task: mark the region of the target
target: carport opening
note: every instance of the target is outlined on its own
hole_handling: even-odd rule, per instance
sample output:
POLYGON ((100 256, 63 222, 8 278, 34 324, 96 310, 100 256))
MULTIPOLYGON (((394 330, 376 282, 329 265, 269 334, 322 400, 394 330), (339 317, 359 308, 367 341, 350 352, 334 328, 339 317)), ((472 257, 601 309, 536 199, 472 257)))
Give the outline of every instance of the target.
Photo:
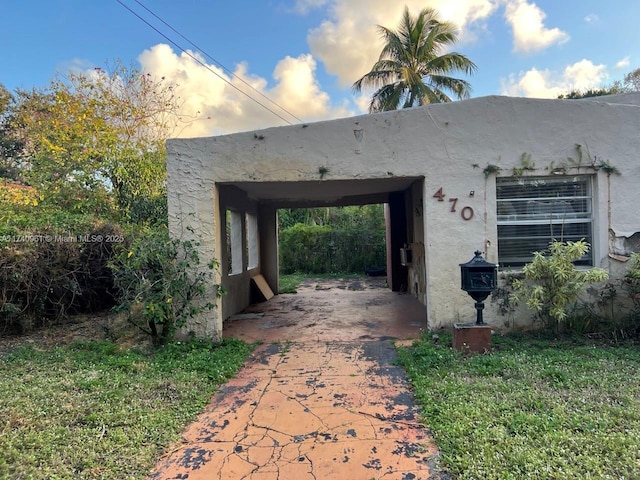
POLYGON ((221 253, 220 282, 227 293, 221 300, 221 316, 224 320, 261 300, 262 288, 256 288, 259 282, 278 294, 280 273, 298 272, 306 274, 343 273, 386 273, 385 280, 392 291, 409 293, 426 305, 423 206, 424 177, 393 177, 389 178, 284 182, 252 182, 216 183, 215 195, 218 199, 219 211, 213 225, 219 225, 216 250, 221 253), (324 230, 321 236, 311 234, 304 226, 324 230), (348 230, 342 238, 331 229, 348 230), (288 230, 297 229, 286 244, 288 230), (293 257, 294 263, 285 260, 285 256, 293 257))
POLYGON ((289 293, 295 290, 295 282, 306 276, 355 276, 386 277, 387 252, 386 237, 385 204, 372 204, 330 207, 278 209, 279 293, 289 293))

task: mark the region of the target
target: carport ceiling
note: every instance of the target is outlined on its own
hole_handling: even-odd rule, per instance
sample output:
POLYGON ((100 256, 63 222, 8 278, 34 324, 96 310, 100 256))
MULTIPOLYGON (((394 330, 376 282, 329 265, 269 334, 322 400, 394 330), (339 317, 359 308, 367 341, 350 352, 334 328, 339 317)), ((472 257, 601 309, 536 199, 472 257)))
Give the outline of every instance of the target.
POLYGON ((237 182, 223 184, 234 186, 244 191, 251 198, 258 201, 272 203, 279 208, 303 207, 308 206, 353 205, 387 202, 389 193, 406 190, 416 181, 420 180, 424 177, 391 177, 393 178, 371 179, 302 181, 298 182, 237 182))

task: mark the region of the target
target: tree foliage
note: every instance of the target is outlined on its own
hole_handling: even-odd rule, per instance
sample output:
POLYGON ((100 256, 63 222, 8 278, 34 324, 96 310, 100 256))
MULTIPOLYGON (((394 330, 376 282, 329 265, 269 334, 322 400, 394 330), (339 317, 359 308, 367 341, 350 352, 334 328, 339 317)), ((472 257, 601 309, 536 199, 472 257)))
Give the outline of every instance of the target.
POLYGON ((19 91, 13 128, 25 143, 20 169, 29 184, 43 191, 47 200, 67 209, 93 212, 97 208, 111 208, 127 216, 139 201, 165 196, 166 171, 164 143, 177 123, 178 99, 175 95, 173 86, 163 79, 157 80, 134 69, 128 69, 118 62, 112 72, 97 68, 91 73, 72 75, 65 80, 55 79, 46 90, 19 91))
POLYGON ((623 93, 623 91, 618 85, 613 85, 609 87, 596 88, 592 89, 588 89, 584 91, 577 90, 573 90, 565 94, 558 95, 558 99, 578 99, 596 97, 616 94, 623 93))
POLYGON ((509 299, 516 304, 524 299, 526 304, 547 327, 557 330, 559 326, 567 317, 566 308, 578 299, 586 284, 602 282, 608 279, 607 271, 599 268, 593 268, 586 270, 578 270, 573 263, 584 256, 589 250, 590 246, 585 240, 574 242, 570 241, 566 242, 552 241, 548 252, 534 252, 533 260, 522 268, 524 279, 518 279, 513 282, 514 291, 509 299))
POLYGON ((626 74, 623 81, 623 85, 626 91, 631 92, 640 92, 640 68, 637 68, 632 71, 626 74))
POLYGON ((613 82, 611 85, 598 88, 593 88, 585 90, 572 90, 565 94, 558 95, 558 99, 578 99, 636 92, 640 92, 640 68, 638 68, 625 75, 622 81, 618 80, 613 82))
MULTIPOLYGON (((114 276, 141 275, 147 279, 155 270, 139 259, 163 255, 167 278, 186 261, 194 262, 186 247, 156 240, 157 231, 143 230, 154 243, 144 245, 155 250, 139 254, 127 263, 106 265, 113 259, 116 245, 130 243, 132 233, 124 237, 120 224, 133 231, 141 226, 130 227, 131 223, 166 223, 166 169, 164 143, 180 120, 177 116, 179 104, 172 84, 117 63, 112 71, 101 69, 53 80, 47 88, 18 91, 13 95, 0 85, 0 268, 0 326, 25 330, 46 325, 49 321, 64 318, 69 314, 107 308, 114 304, 114 276)), ((185 317, 184 311, 201 308, 188 300, 198 297, 171 284, 177 304, 167 307, 167 336, 185 317)), ((140 298, 150 301, 146 290, 140 298)))
POLYGON ((298 224, 314 226, 331 226, 337 228, 385 229, 383 208, 383 204, 373 204, 371 205, 335 207, 306 208, 298 209, 280 209, 278 212, 278 222, 280 230, 286 229, 298 224))
POLYGON ((385 223, 382 203, 372 205, 301 209, 282 209, 278 211, 280 256, 280 268, 283 273, 311 273, 315 274, 336 273, 363 273, 367 267, 380 267, 386 264, 385 235, 385 223))
POLYGON ((18 158, 24 147, 24 143, 16 136, 12 126, 15 104, 15 98, 4 86, 0 84, 0 179, 7 179, 15 181, 19 180, 19 171, 17 167, 18 158))
POLYGON ((365 88, 375 89, 369 107, 370 113, 424 105, 431 103, 450 102, 452 98, 445 92, 450 91, 459 99, 469 98, 471 89, 470 84, 465 80, 448 76, 453 72, 460 71, 471 75, 478 67, 464 55, 454 52, 442 53, 451 45, 457 42, 458 36, 456 27, 451 23, 438 20, 436 12, 429 8, 422 9, 414 18, 406 6, 402 18, 397 30, 392 30, 383 26, 378 26, 385 43, 378 60, 373 66, 371 70, 353 84, 353 91, 358 94, 365 88))

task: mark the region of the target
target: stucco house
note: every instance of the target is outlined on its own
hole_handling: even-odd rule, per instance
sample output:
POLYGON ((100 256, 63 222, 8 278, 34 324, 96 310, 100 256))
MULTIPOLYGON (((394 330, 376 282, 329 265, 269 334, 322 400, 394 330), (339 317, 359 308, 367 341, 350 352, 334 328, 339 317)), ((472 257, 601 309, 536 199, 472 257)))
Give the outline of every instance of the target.
MULTIPOLYGON (((277 212, 279 208, 385 203, 387 207, 388 280, 392 288, 413 295, 426 306, 426 327, 435 329, 474 319, 474 304, 460 287, 460 264, 472 259, 474 250, 481 250, 488 261, 499 264, 499 273, 516 270, 530 259, 533 251, 545 249, 551 238, 570 240, 586 239, 593 247, 580 264, 605 268, 614 276, 624 273, 629 253, 640 250, 640 93, 576 100, 550 100, 492 96, 403 110, 205 138, 168 140, 167 149, 170 232, 175 236, 199 235, 203 261, 216 257, 222 264, 217 281, 229 292, 219 300, 217 308, 191 321, 186 330, 200 336, 220 337, 224 319, 244 309, 251 300, 250 278, 260 273, 275 292, 278 287, 278 251, 277 212), (410 249, 410 263, 404 258, 410 249)), ((487 302, 483 320, 497 328, 518 327, 518 319, 507 321, 498 313, 498 305, 487 302)))

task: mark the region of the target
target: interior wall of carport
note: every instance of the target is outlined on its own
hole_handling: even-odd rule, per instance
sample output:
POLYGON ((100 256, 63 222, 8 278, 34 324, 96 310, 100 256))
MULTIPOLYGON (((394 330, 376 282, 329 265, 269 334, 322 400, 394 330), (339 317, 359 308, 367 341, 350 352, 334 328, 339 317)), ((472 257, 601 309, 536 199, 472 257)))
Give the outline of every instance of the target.
POLYGON ((257 266, 248 269, 247 246, 248 237, 247 226, 245 219, 247 214, 255 215, 258 220, 258 241, 261 248, 263 242, 262 237, 261 227, 266 228, 261 222, 260 210, 258 202, 249 198, 244 191, 236 187, 227 185, 218 185, 219 208, 218 215, 221 220, 219 224, 224 227, 218 229, 220 250, 219 256, 221 279, 220 283, 226 292, 221 303, 221 314, 223 320, 240 311, 252 302, 251 278, 261 272, 262 254, 258 255, 257 266), (242 251, 241 271, 231 274, 230 270, 229 245, 229 236, 227 231, 226 216, 228 210, 239 213, 242 219, 241 226, 242 251))
POLYGON ((269 202, 260 202, 258 212, 258 220, 260 263, 260 274, 263 276, 273 292, 277 294, 279 290, 279 261, 278 238, 278 230, 277 207, 269 202))
POLYGON ((387 252, 387 282, 393 291, 407 292, 426 305, 426 272, 424 238, 424 222, 423 218, 424 206, 424 180, 414 182, 410 188, 404 191, 390 193, 389 198, 385 211, 387 230, 386 234, 387 252), (400 249, 405 249, 408 253, 407 261, 404 266, 401 261, 400 249))
POLYGON ((408 266, 407 277, 408 292, 422 303, 427 305, 426 282, 426 265, 424 235, 424 220, 423 216, 424 210, 424 181, 414 182, 411 188, 407 200, 408 236, 409 242, 407 246, 411 253, 411 261, 408 266))

